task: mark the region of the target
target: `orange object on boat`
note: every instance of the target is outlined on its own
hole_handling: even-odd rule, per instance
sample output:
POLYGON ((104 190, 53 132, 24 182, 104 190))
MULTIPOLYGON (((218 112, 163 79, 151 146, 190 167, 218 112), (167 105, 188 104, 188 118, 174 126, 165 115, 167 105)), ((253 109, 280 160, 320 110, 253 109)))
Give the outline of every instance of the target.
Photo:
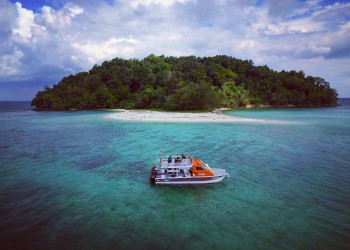
POLYGON ((194 158, 192 161, 192 171, 195 176, 201 176, 199 177, 206 176, 214 176, 214 174, 209 167, 206 166, 201 160, 194 158))

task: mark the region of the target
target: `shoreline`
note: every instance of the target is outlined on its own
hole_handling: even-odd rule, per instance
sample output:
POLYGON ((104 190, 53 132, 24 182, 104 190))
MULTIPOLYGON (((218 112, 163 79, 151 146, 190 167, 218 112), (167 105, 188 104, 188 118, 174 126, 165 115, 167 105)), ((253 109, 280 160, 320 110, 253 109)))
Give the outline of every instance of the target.
POLYGON ((111 114, 105 116, 105 118, 112 120, 124 121, 131 122, 149 122, 172 123, 253 123, 272 124, 270 123, 279 124, 290 124, 290 122, 285 121, 273 120, 246 118, 242 117, 223 114, 221 111, 226 109, 221 109, 210 112, 200 112, 196 113, 184 112, 169 112, 159 111, 135 110, 115 109, 111 112, 117 111, 115 113, 111 114))
MULTIPOLYGON (((281 106, 265 105, 251 105, 251 104, 244 106, 240 107, 236 107, 226 108, 227 107, 218 108, 211 112, 221 111, 228 110, 239 110, 262 109, 285 109, 283 108, 289 109, 312 108, 330 108, 339 106, 343 106, 342 105, 341 103, 337 103, 337 105, 285 105, 281 106)), ((139 111, 137 110, 144 111, 164 112, 175 113, 210 113, 210 111, 205 112, 205 111, 188 110, 184 111, 169 111, 163 110, 161 109, 160 111, 156 110, 155 111, 151 109, 131 109, 109 108, 95 108, 88 109, 80 108, 58 109, 41 109, 34 106, 29 107, 31 110, 39 112, 44 111, 54 111, 52 112, 59 111, 115 111, 132 110, 139 111)), ((18 101, 21 102, 28 102, 26 101, 18 101)), ((350 99, 350 98, 342 98, 345 99, 350 99)), ((16 101, 10 101, 13 102, 18 102, 16 101)), ((2 102, 6 102, 8 101, 4 101, 2 102)))

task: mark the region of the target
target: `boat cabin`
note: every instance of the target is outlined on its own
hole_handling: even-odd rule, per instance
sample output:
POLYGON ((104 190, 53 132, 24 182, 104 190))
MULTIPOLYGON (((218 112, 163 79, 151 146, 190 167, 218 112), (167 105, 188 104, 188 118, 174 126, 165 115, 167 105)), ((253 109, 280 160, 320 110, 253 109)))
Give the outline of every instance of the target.
POLYGON ((192 164, 192 172, 194 176, 214 176, 214 174, 211 169, 208 165, 203 163, 201 160, 197 159, 193 159, 192 164))

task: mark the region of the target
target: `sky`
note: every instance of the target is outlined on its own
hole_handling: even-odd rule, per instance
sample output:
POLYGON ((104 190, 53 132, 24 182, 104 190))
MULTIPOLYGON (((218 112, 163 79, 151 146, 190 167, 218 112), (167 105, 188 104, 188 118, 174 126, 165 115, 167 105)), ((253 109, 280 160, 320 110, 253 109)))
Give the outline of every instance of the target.
POLYGON ((46 86, 57 84, 63 77, 83 71, 87 71, 95 65, 117 57, 127 59, 134 58, 141 59, 151 54, 170 56, 185 56, 194 55, 199 57, 221 55, 226 55, 245 60, 252 60, 255 65, 266 65, 275 71, 290 70, 302 71, 307 75, 324 78, 334 88, 338 91, 339 97, 350 97, 350 1, 312 0, 126 0, 0 0, 0 101, 30 100, 46 86))

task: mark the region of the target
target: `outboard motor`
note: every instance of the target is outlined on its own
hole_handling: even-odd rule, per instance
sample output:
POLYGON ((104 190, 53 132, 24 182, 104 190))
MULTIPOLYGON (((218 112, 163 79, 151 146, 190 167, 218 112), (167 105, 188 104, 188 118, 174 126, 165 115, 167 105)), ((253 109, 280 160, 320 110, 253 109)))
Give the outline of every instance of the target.
POLYGON ((155 174, 151 174, 150 176, 150 180, 151 184, 155 184, 155 180, 156 176, 155 174))

